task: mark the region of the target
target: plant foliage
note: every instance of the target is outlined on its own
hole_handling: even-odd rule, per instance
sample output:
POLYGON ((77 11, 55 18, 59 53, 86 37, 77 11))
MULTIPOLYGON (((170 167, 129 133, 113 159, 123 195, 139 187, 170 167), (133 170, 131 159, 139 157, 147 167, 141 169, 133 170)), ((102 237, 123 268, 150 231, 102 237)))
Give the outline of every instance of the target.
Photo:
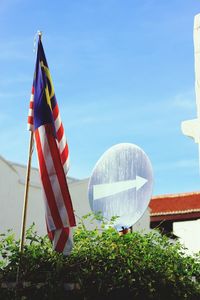
MULTIPOLYGON (((39 237, 35 231, 34 225, 27 230, 25 247, 23 253, 19 253, 19 243, 11 231, 0 235, 0 299, 87 299, 122 299, 185 300, 200 300, 200 255, 187 255, 183 246, 178 242, 174 243, 168 238, 161 235, 156 230, 146 234, 141 234, 137 232, 129 233, 120 236, 116 230, 103 221, 101 229, 87 230, 84 224, 85 219, 90 218, 92 222, 95 217, 91 215, 87 215, 80 223, 74 233, 74 246, 70 256, 66 257, 53 251, 48 237, 39 237)), ((102 218, 98 215, 98 219, 102 218)))

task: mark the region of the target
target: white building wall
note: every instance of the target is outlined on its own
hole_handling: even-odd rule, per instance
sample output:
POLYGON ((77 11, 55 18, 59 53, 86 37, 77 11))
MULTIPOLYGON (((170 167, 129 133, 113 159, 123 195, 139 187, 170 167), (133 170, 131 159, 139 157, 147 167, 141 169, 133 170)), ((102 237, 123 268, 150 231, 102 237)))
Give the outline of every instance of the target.
MULTIPOLYGON (((18 164, 8 162, 0 156, 0 208, 1 206, 0 215, 0 232, 4 232, 8 229, 13 229, 13 230, 18 238, 20 235, 22 214, 25 184, 26 171, 26 167, 18 164)), ((42 192, 38 170, 34 168, 31 171, 31 172, 28 202, 27 221, 27 229, 34 221, 38 233, 42 235, 46 234, 45 216, 43 199, 42 198, 42 192)), ((74 180, 70 178, 68 180, 69 190, 71 195, 77 223, 79 223, 81 217, 91 212, 91 211, 87 194, 88 183, 88 179, 80 180, 74 180)), ((140 220, 133 227, 134 230, 143 230, 148 231, 149 229, 150 219, 148 209, 140 220)), ((91 230, 94 226, 85 221, 86 226, 91 230)))
POLYGON ((18 176, 14 169, 4 160, 0 159, 0 175, 1 173, 0 187, 0 232, 4 232, 6 230, 10 228, 14 228, 18 229, 17 223, 20 220, 21 206, 20 196, 19 193, 18 176))
MULTIPOLYGON (((13 229, 17 237, 20 236, 22 215, 23 207, 25 183, 25 176, 26 170, 23 166, 24 171, 23 177, 15 166, 1 158, 0 159, 0 208, 1 206, 0 215, 0 232, 4 232, 9 229, 13 229)), ((46 229, 44 219, 44 207, 42 197, 41 187, 37 184, 32 184, 31 181, 29 189, 28 205, 27 216, 27 229, 34 221, 36 224, 36 228, 40 234, 46 234, 46 229)))
POLYGON ((132 226, 132 230, 134 231, 138 231, 142 233, 146 233, 150 232, 151 228, 150 230, 150 212, 149 207, 144 213, 141 218, 137 221, 137 223, 132 226))

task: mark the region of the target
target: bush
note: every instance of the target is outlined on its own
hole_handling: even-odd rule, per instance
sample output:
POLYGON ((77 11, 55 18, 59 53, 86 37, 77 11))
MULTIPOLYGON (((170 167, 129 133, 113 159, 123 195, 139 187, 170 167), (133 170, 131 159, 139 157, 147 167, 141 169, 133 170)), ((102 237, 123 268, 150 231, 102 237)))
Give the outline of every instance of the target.
POLYGON ((0 261, 0 299, 88 299, 139 299, 196 300, 200 299, 200 255, 187 255, 185 249, 179 242, 175 243, 166 237, 162 236, 156 231, 146 234, 135 232, 120 236, 112 227, 101 230, 95 229, 91 231, 86 229, 83 220, 74 233, 74 246, 70 256, 66 257, 53 251, 48 238, 38 236, 33 226, 28 230, 26 235, 27 243, 24 248, 23 254, 19 254, 19 241, 14 240, 14 235, 9 231, 7 235, 1 234, 0 251, 2 257, 0 261), (75 284, 73 290, 66 290, 66 283, 75 284), (19 281, 17 287, 15 283, 19 266, 20 264, 19 281))

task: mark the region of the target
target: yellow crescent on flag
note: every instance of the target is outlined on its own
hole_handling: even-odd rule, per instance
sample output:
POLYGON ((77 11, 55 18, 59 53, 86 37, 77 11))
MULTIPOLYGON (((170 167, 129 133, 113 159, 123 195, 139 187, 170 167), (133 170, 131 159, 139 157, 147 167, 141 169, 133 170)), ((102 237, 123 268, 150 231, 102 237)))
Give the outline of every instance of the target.
POLYGON ((48 86, 45 87, 45 91, 47 102, 51 109, 52 110, 51 102, 52 96, 53 98, 55 91, 54 93, 54 88, 50 72, 47 66, 44 65, 43 61, 40 61, 40 64, 42 68, 43 68, 46 75, 49 81, 51 88, 51 93, 49 93, 49 91, 48 86))

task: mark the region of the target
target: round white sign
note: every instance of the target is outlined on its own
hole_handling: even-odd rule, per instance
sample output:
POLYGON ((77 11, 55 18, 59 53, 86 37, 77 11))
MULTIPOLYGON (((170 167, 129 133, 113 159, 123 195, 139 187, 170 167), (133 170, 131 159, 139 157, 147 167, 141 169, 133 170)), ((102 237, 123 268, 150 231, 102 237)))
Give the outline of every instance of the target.
POLYGON ((89 200, 92 211, 97 212, 101 211, 103 216, 109 221, 114 216, 119 216, 114 223, 114 227, 119 231, 123 228, 128 228, 137 222, 141 217, 147 208, 152 195, 153 185, 153 180, 152 167, 149 159, 143 150, 134 144, 126 143, 114 145, 104 153, 96 164, 89 181, 88 192, 89 200))

